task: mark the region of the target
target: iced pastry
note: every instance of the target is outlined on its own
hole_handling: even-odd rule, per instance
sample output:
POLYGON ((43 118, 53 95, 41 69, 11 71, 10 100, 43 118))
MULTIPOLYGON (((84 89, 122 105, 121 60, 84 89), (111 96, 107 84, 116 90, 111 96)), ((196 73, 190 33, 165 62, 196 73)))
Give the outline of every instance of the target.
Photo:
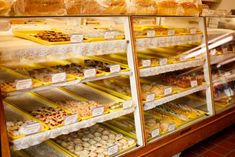
POLYGON ((100 107, 104 107, 104 111, 107 111, 108 107, 107 105, 103 105, 98 103, 99 102, 91 101, 80 101, 82 102, 74 101, 68 101, 64 102, 60 102, 56 103, 63 107, 65 107, 65 108, 73 113, 78 113, 78 116, 81 117, 85 117, 92 116, 92 113, 93 109, 100 107))
POLYGON ((64 111, 61 109, 49 107, 43 107, 31 112, 31 115, 38 119, 42 121, 46 124, 52 127, 53 127, 63 124, 65 118, 68 114, 64 111))

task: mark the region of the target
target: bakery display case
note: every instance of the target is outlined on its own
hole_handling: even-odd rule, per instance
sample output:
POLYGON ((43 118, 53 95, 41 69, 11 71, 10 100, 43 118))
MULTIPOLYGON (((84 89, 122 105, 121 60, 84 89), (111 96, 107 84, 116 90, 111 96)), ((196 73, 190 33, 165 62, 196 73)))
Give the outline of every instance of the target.
POLYGON ((230 118, 234 112, 233 104, 234 86, 233 71, 235 50, 232 30, 206 28, 208 21, 206 17, 201 16, 208 8, 198 0, 187 1, 183 0, 101 0, 57 0, 52 2, 48 0, 18 0, 14 1, 0 0, 0 90, 1 94, 0 111, 1 144, 2 156, 6 157, 11 156, 49 156, 69 157, 148 156, 152 156, 157 153, 161 156, 171 156, 181 151, 219 130, 213 130, 202 136, 200 132, 205 131, 205 126, 216 125, 216 122, 224 118, 230 118), (178 148, 167 151, 173 146, 178 148), (177 144, 180 140, 183 144, 177 144))
POLYGON ((138 104, 137 88, 135 78, 136 72, 131 44, 130 31, 128 18, 124 17, 119 17, 115 18, 109 17, 102 18, 96 17, 71 17, 67 18, 57 17, 52 17, 44 18, 37 17, 33 18, 8 18, 4 20, 10 23, 10 29, 1 31, 1 89, 1 93, 3 97, 3 104, 6 120, 6 127, 9 137, 9 141, 14 153, 21 152, 30 156, 33 154, 43 155, 39 151, 46 153, 51 153, 57 156, 117 156, 142 146, 144 143, 141 122, 141 110, 138 104), (101 82, 109 79, 118 80, 118 77, 125 78, 127 83, 128 93, 129 98, 116 96, 111 93, 98 89, 90 85, 95 82, 101 82), (133 127, 136 128, 134 133, 137 138, 133 138, 126 136, 120 132, 109 128, 104 125, 104 122, 124 116, 129 114, 133 114, 133 127), (122 53, 126 54, 126 64, 121 63, 106 59, 101 56, 105 55, 108 56, 117 53, 122 53))

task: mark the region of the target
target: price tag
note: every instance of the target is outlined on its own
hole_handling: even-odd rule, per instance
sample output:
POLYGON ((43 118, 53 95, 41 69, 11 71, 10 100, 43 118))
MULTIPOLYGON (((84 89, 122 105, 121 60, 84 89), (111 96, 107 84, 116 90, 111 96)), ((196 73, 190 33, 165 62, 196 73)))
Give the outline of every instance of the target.
POLYGON ((155 129, 151 131, 151 135, 153 139, 154 138, 160 135, 160 130, 159 129, 155 129))
POLYGON ((226 89, 224 91, 227 97, 228 96, 229 97, 234 96, 234 93, 232 89, 230 88, 226 89))
POLYGON ((115 145, 108 147, 108 151, 107 149, 108 152, 108 155, 112 155, 118 153, 119 150, 118 145, 115 144, 115 145))
POLYGON ((170 132, 175 130, 176 129, 176 125, 174 124, 170 124, 168 127, 168 131, 170 132))
POLYGON ((225 72, 224 76, 230 76, 231 74, 231 72, 225 72))
POLYGON ((32 88, 32 79, 25 79, 21 80, 16 80, 16 90, 20 90, 32 88))
POLYGON ((87 78, 95 77, 96 75, 96 69, 85 69, 84 72, 84 77, 87 78))
POLYGON ((142 67, 147 67, 151 66, 151 60, 149 59, 145 59, 141 61, 142 63, 142 67))
POLYGON ((78 122, 78 114, 71 114, 73 115, 69 115, 65 117, 64 121, 64 125, 67 125, 72 124, 78 122))
POLYGON ((147 37, 155 37, 156 35, 156 34, 155 30, 147 30, 147 37))
POLYGON ((202 16, 208 16, 209 14, 209 9, 203 9, 202 12, 202 16))
POLYGON ((20 134, 28 135, 36 133, 41 131, 41 124, 37 122, 31 122, 27 124, 23 124, 20 128, 19 131, 20 134))
POLYGON ((121 69, 120 65, 116 64, 118 65, 111 65, 110 68, 110 72, 113 73, 117 73, 121 71, 121 69))
POLYGON ((192 80, 190 83, 192 88, 199 86, 198 85, 198 84, 197 80, 192 80))
POLYGON ((153 92, 152 94, 148 94, 146 97, 146 101, 148 102, 156 100, 155 99, 155 94, 153 92))
POLYGON ((222 50, 224 54, 228 53, 228 48, 226 47, 227 48, 222 48, 222 50))
POLYGON ((66 81, 66 73, 64 72, 62 73, 56 73, 51 75, 52 84, 53 83, 63 82, 66 81))
POLYGON ((124 101, 123 104, 123 109, 128 109, 132 107, 133 105, 133 101, 131 100, 126 100, 128 101, 124 101))
POLYGON ((105 31, 104 37, 105 39, 110 40, 115 39, 116 35, 115 37, 115 32, 111 31, 107 31, 106 33, 105 31))
POLYGON ((71 34, 70 39, 72 43, 79 43, 83 42, 84 36, 85 35, 79 34, 71 34))
POLYGON ((212 49, 210 52, 211 55, 216 55, 217 54, 217 50, 216 49, 212 49))
POLYGON ((160 65, 161 66, 163 66, 167 64, 168 63, 168 59, 166 58, 161 58, 159 59, 160 65))
POLYGON ((164 90, 164 94, 165 96, 173 94, 172 93, 172 87, 166 87, 164 90))
POLYGON ((104 107, 95 107, 97 108, 93 108, 92 111, 92 116, 94 117, 99 116, 104 114, 104 107))
POLYGON ((149 110, 155 107, 155 105, 154 101, 150 102, 145 103, 144 108, 144 110, 149 110))
POLYGON ((175 35, 175 30, 168 30, 168 36, 172 36, 175 35))
POLYGON ((195 28, 191 28, 190 30, 190 34, 196 34, 197 33, 197 29, 195 28))

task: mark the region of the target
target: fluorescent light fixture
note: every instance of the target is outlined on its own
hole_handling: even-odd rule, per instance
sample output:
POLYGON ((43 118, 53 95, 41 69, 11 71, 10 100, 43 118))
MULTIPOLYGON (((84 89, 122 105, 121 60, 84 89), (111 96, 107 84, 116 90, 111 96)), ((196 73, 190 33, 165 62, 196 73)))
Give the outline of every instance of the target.
MULTIPOLYGON (((233 35, 229 36, 223 39, 219 40, 208 46, 209 50, 213 49, 224 44, 229 42, 233 40, 233 36, 231 36, 233 35)), ((195 52, 189 54, 184 57, 186 59, 194 57, 206 52, 206 48, 204 44, 203 48, 199 49, 200 50, 194 51, 195 52)))

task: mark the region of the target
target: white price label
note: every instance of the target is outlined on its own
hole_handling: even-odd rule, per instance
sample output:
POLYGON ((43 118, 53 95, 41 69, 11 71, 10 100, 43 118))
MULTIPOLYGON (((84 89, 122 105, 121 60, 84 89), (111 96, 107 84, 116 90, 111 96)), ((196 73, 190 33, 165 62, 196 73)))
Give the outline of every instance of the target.
POLYGON ((216 49, 212 49, 210 52, 211 55, 216 55, 217 54, 217 50, 216 49))
POLYGON ((99 116, 104 114, 104 107, 95 107, 97 108, 93 108, 92 111, 92 116, 94 117, 99 116))
POLYGON ((197 33, 197 29, 195 28, 191 28, 190 30, 190 34, 196 34, 197 33))
POLYGON ((83 42, 84 36, 85 35, 79 34, 71 34, 70 39, 72 43, 79 43, 83 42))
POLYGON ((156 34, 155 30, 147 30, 147 37, 155 37, 156 35, 156 34))
POLYGON ((231 75, 231 72, 225 72, 224 76, 226 76, 226 77, 231 75))
POLYGON ((168 127, 168 131, 170 132, 175 130, 176 129, 176 125, 174 124, 170 124, 168 127))
POLYGON ((36 133, 41 131, 42 127, 40 123, 36 122, 31 122, 27 124, 24 124, 20 127, 19 132, 21 134, 28 135, 36 133))
POLYGON ((20 90, 32 88, 32 79, 25 79, 21 80, 16 80, 16 90, 20 90))
POLYGON ((144 110, 149 110, 155 107, 155 105, 154 101, 150 102, 145 103, 144 108, 144 110))
POLYGON ((52 84, 53 83, 63 82, 66 81, 66 73, 64 72, 62 73, 56 73, 51 75, 52 84))
POLYGON ((172 87, 166 87, 164 90, 164 94, 165 96, 173 94, 172 93, 172 87))
POLYGON ((121 69, 120 65, 116 64, 118 65, 111 65, 110 68, 110 72, 113 73, 117 73, 121 71, 121 69))
POLYGON ((110 40, 115 39, 116 35, 115 37, 115 32, 111 31, 107 31, 106 33, 105 31, 104 37, 105 39, 110 40))
POLYGON ((156 100, 155 99, 155 94, 154 93, 150 93, 152 94, 148 94, 146 97, 146 101, 148 102, 156 100))
POLYGON ((69 115, 65 117, 64 121, 64 125, 67 125, 72 124, 78 122, 78 114, 71 114, 73 115, 69 115))
POLYGON ((160 65, 161 66, 163 66, 167 64, 168 63, 168 59, 166 58, 161 58, 159 59, 160 65))
POLYGON ((234 96, 234 93, 232 89, 230 88, 226 89, 224 91, 227 97, 228 96, 229 97, 234 96))
POLYGON ((222 50, 224 54, 228 53, 228 48, 226 47, 227 48, 222 48, 222 50))
POLYGON ((160 129, 155 129, 151 131, 151 135, 153 139, 154 138, 160 135, 160 129))
POLYGON ((123 104, 123 109, 128 109, 132 107, 133 105, 133 101, 131 100, 126 100, 128 101, 124 101, 123 104))
POLYGON ((149 59, 145 59, 141 61, 142 63, 142 67, 147 67, 151 66, 151 60, 149 59))
POLYGON ((115 145, 108 147, 107 151, 108 153, 108 155, 112 155, 118 153, 119 150, 118 145, 115 144, 115 145))
POLYGON ((209 9, 203 9, 202 12, 202 16, 208 16, 209 14, 209 9))
POLYGON ((95 77, 96 75, 96 69, 85 69, 84 72, 84 77, 87 78, 95 77))
POLYGON ((190 82, 192 88, 199 86, 198 85, 198 84, 197 80, 194 80, 190 82))
POLYGON ((175 30, 168 30, 168 36, 172 36, 175 35, 175 30))

